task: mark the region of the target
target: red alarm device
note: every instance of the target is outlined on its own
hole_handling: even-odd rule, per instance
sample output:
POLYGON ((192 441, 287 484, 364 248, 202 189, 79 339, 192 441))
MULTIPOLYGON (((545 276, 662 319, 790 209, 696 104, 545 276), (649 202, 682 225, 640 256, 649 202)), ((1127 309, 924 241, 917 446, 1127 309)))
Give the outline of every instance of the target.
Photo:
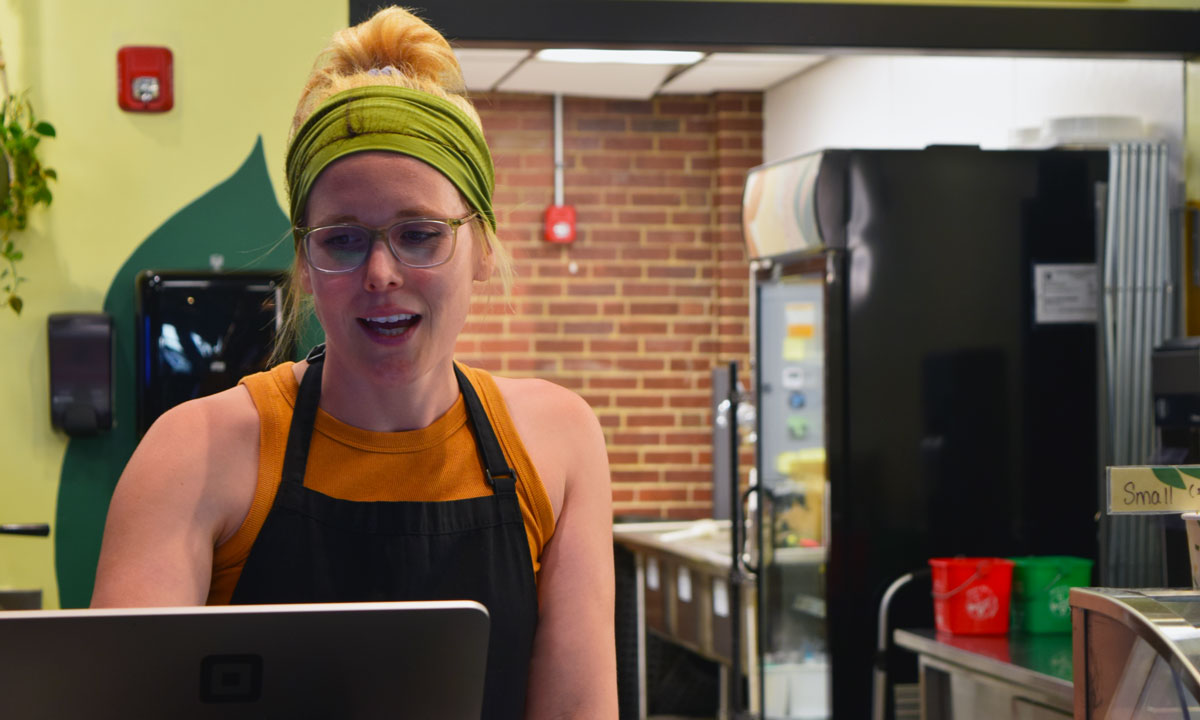
POLYGON ((125 46, 118 49, 118 104, 124 110, 136 112, 164 112, 173 108, 173 55, 169 48, 152 46, 125 46))
POLYGON ((552 205, 547 208, 545 215, 545 239, 552 243, 570 243, 574 241, 576 236, 576 212, 574 207, 569 205, 552 205))

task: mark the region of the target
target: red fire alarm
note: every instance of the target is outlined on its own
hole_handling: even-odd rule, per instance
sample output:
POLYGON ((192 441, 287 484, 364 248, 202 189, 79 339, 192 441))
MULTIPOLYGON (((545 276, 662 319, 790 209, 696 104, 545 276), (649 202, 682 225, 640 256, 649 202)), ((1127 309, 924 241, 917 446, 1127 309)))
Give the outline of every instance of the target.
POLYGON ((169 48, 152 46, 127 46, 119 49, 117 57, 118 89, 118 103, 122 109, 135 112, 164 112, 173 108, 173 57, 169 48))
POLYGON ((545 238, 548 242, 557 243, 572 243, 576 236, 576 212, 574 207, 569 205, 552 205, 547 208, 545 215, 545 238))

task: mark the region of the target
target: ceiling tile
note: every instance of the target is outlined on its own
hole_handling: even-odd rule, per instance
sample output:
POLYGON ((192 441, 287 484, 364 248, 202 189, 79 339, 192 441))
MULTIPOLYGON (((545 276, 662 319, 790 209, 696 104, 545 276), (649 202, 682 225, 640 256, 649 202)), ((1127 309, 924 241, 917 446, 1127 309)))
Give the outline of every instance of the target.
POLYGON ((764 90, 824 60, 825 56, 804 54, 714 53, 674 77, 661 89, 660 93, 708 93, 725 90, 734 91, 764 90))
POLYGON ((468 90, 474 92, 483 92, 490 91, 500 79, 531 54, 530 49, 465 48, 457 48, 455 52, 463 72, 465 82, 468 90))
POLYGON ((496 88, 501 91, 520 92, 628 99, 648 99, 652 97, 665 77, 675 67, 670 65, 633 65, 609 63, 595 64, 561 63, 530 59, 522 64, 496 88))

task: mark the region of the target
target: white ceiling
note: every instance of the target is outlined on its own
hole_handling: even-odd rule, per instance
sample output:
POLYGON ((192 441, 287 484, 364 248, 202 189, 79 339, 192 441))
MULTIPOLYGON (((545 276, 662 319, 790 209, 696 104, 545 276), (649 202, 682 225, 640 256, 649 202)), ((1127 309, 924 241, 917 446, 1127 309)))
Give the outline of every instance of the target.
POLYGON ((772 53, 711 53, 691 66, 600 63, 565 63, 540 60, 529 49, 457 48, 456 52, 463 70, 468 90, 475 92, 497 91, 629 99, 648 99, 659 94, 707 94, 718 91, 764 91, 826 59, 819 55, 772 53))

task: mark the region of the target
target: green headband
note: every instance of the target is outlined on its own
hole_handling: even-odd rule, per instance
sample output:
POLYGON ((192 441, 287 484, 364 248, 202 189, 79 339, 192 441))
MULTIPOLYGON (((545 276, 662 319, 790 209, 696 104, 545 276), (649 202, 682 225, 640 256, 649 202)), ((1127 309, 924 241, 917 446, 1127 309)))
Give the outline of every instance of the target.
POLYGON ((287 174, 292 225, 301 226, 308 196, 317 178, 324 169, 338 159, 354 153, 369 151, 389 151, 411 156, 427 163, 439 171, 456 186, 472 209, 480 212, 493 230, 497 227, 491 201, 494 184, 494 169, 489 150, 480 128, 460 109, 446 100, 425 92, 392 86, 368 86, 340 92, 322 103, 303 124, 292 140, 287 154, 287 174))

